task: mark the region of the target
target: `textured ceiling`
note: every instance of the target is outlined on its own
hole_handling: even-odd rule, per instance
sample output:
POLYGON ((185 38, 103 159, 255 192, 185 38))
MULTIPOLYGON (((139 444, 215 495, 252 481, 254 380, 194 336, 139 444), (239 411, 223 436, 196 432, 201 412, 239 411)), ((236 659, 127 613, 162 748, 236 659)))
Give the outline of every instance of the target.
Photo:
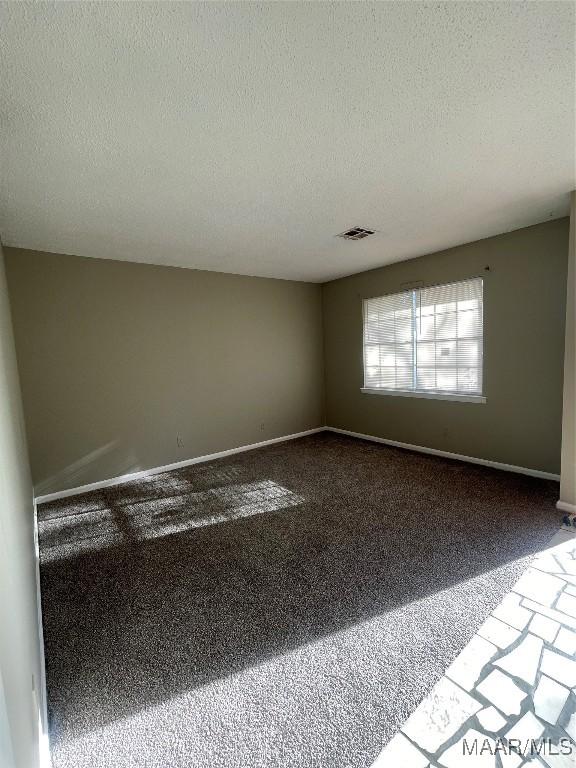
POLYGON ((574 187, 574 4, 570 2, 324 3, 13 3, 0 4, 2 149, 0 229, 5 244, 50 251, 319 282, 568 214, 568 191, 574 187), (378 229, 377 235, 354 243, 333 236, 355 225, 378 229))

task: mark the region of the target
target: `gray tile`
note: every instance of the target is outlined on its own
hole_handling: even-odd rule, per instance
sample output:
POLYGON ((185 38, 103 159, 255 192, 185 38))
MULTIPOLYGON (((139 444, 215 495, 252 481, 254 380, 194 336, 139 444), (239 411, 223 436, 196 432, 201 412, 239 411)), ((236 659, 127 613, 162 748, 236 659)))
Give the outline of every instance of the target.
POLYGON ((402 730, 412 741, 428 752, 435 753, 465 722, 465 721, 483 707, 480 703, 447 678, 442 678, 429 695, 408 719, 402 730))
POLYGON ((438 759, 439 764, 448 768, 462 768, 467 765, 476 768, 495 768, 496 763, 495 758, 495 750, 496 744, 494 740, 482 733, 473 729, 469 729, 466 733, 444 752, 438 759), (470 750, 475 750, 471 755, 470 750))
MULTIPOLYGON (((500 759, 502 762, 502 768, 517 768, 522 762, 522 758, 515 753, 511 751, 506 753, 501 751, 500 755, 500 759)), ((460 768, 467 768, 465 765, 460 768)), ((541 764, 537 768, 542 768, 541 764)))
POLYGON ((552 679, 542 675, 535 692, 533 696, 535 714, 542 719, 554 725, 556 723, 570 693, 569 689, 552 679))
POLYGON ((572 585, 576 586, 576 575, 572 575, 564 573, 560 575, 566 582, 572 585))
POLYGON ((515 725, 504 734, 507 739, 518 739, 523 743, 532 739, 536 740, 540 738, 545 729, 544 724, 529 711, 515 724, 515 725))
POLYGON ((479 712, 476 715, 483 729, 489 732, 494 733, 502 729, 507 724, 507 720, 496 710, 496 708, 491 706, 486 708, 479 712))
POLYGON ((502 669, 512 675, 532 685, 534 684, 539 665, 543 642, 541 638, 528 634, 521 642, 520 644, 509 653, 497 660, 494 665, 502 669))
POLYGON ((446 672, 447 677, 458 684, 466 690, 471 691, 474 686, 480 677, 483 667, 497 654, 497 647, 478 635, 475 635, 453 663, 449 667, 446 672))
POLYGON ((490 616, 478 630, 478 634, 494 644, 500 649, 504 649, 517 640, 521 633, 516 629, 500 620, 494 616, 490 616))
POLYGON ((506 675, 498 670, 493 670, 484 681, 477 686, 477 691, 498 708, 504 715, 516 715, 520 714, 522 701, 526 698, 527 694, 523 691, 506 675))
POLYGON ((559 650, 569 655, 576 656, 576 633, 563 627, 561 627, 554 643, 554 646, 559 650))
POLYGON ((553 754, 543 754, 542 757, 544 765, 550 768, 574 768, 576 761, 576 754, 567 754, 569 755, 561 754, 557 755, 553 754))
POLYGON ((564 570, 567 574, 576 577, 576 558, 573 551, 565 552, 566 551, 556 554, 556 557, 564 570))
POLYGON ((556 609, 562 612, 576 618, 576 597, 570 596, 572 595, 562 594, 559 598, 556 605, 556 609))
POLYGON ((540 614, 535 614, 529 626, 529 631, 534 634, 540 637, 547 642, 553 642, 557 634, 560 627, 559 623, 540 614))
POLYGON ((522 602, 524 606, 535 612, 552 619, 572 629, 576 630, 576 618, 571 617, 554 609, 548 608, 530 600, 524 598, 522 602))
POLYGON ((493 611, 492 615, 502 621, 519 630, 523 630, 525 628, 532 616, 532 613, 520 604, 520 598, 517 594, 509 593, 504 598, 498 607, 493 611))
POLYGON ((528 568, 522 575, 513 588, 514 592, 548 607, 551 607, 556 598, 565 586, 565 582, 561 579, 549 574, 536 570, 533 568, 528 568))
POLYGON ((536 757, 534 757, 522 763, 522 768, 543 768, 543 763, 536 757))
POLYGON ((381 752, 376 760, 372 765, 372 768, 393 768, 396 766, 404 766, 407 768, 427 768, 429 764, 428 758, 423 755, 402 733, 397 733, 388 744, 381 752))
POLYGON ((545 649, 543 655, 541 667, 541 671, 559 682, 569 687, 576 687, 576 661, 569 659, 562 655, 549 650, 545 649))
POLYGON ((576 713, 573 713, 568 723, 565 727, 566 732, 572 739, 576 744, 576 713))
POLYGON ((551 552, 546 551, 537 556, 532 563, 532 567, 545 572, 558 575, 560 575, 564 572, 559 563, 551 552))

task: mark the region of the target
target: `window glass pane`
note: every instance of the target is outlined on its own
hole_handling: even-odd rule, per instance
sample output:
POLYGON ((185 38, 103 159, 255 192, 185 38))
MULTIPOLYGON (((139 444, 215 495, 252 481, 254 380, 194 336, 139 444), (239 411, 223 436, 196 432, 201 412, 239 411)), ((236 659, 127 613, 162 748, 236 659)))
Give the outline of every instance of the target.
POLYGON ((442 392, 482 394, 483 318, 483 284, 480 278, 470 280, 420 289, 364 300, 364 334, 365 386, 375 388, 436 390, 442 392))
POLYGON ((365 370, 364 379, 366 387, 394 389, 412 387, 413 369, 413 292, 404 293, 364 300, 364 348, 365 370))
POLYGON ((398 367, 396 370, 396 388, 404 390, 413 388, 413 371, 411 366, 409 367, 398 367))
POLYGON ((417 388, 425 390, 426 389, 436 389, 436 372, 434 368, 417 368, 417 388))
POLYGON ((435 320, 434 315, 420 315, 417 308, 416 313, 416 330, 418 339, 427 340, 435 338, 435 320))
POLYGON ((365 345, 365 365, 369 367, 376 366, 380 365, 380 347, 376 345, 365 345))
POLYGON ((394 342, 394 314, 379 313, 376 323, 370 328, 373 337, 373 341, 378 343, 383 342, 394 342))
POLYGON ((375 387, 379 386, 380 370, 380 366, 370 366, 365 368, 365 387, 375 387))
POLYGON ((437 389, 441 391, 457 391, 457 368, 437 368, 436 375, 437 389))
POLYGON ((407 342, 412 340, 413 328, 412 317, 397 317, 396 322, 396 333, 395 342, 407 342))
POLYGON ((379 369, 379 373, 378 386, 382 387, 393 388, 395 387, 395 368, 390 366, 381 366, 379 369))
POLYGON ((479 303, 477 299, 466 300, 458 301, 458 306, 457 304, 458 311, 464 311, 474 309, 479 309, 479 303))
POLYGON ((481 381, 480 370, 477 368, 458 368, 458 390, 461 392, 477 393, 481 392, 481 381))
POLYGON ((396 366, 406 366, 411 367, 413 363, 413 348, 412 344, 400 344, 396 346, 396 366))
POLYGON ((364 344, 377 344, 380 340, 378 332, 378 322, 369 322, 367 319, 364 334, 364 344))
POLYGON ((456 332, 457 314, 453 312, 436 315, 436 338, 446 339, 448 338, 455 339, 457 334, 456 332))
POLYGON ((446 302, 448 303, 443 303, 435 305, 435 314, 441 314, 449 312, 455 312, 457 308, 456 302, 446 302))
POLYGON ((383 366, 389 366, 394 367, 396 360, 396 346, 392 343, 388 343, 380 345, 380 359, 379 363, 383 366))
POLYGON ((457 365, 457 342, 454 340, 449 340, 445 341, 438 341, 436 345, 436 365, 441 367, 457 365))
POLYGON ((481 345, 478 339, 459 339, 457 343, 457 362, 458 366, 470 367, 471 366, 479 366, 481 361, 481 345))
POLYGON ((417 353, 417 362, 418 366, 435 366, 435 349, 436 347, 435 342, 423 342, 418 344, 417 353))
POLYGON ((482 331, 482 320, 479 310, 470 310, 466 311, 458 311, 458 338, 469 337, 476 337, 481 335, 482 331))
POLYGON ((482 393, 482 294, 483 286, 481 278, 425 288, 416 291, 416 332, 418 379, 418 388, 450 392, 482 393), (434 384, 431 374, 424 371, 429 367, 434 369, 434 384))

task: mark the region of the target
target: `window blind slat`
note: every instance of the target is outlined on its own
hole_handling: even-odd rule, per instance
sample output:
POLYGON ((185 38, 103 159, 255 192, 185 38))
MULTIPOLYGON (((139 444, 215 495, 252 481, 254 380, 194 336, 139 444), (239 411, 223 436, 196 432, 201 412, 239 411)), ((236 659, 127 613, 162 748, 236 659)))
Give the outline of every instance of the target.
POLYGON ((414 361, 412 291, 366 300, 364 304, 364 373, 365 386, 372 388, 395 389, 405 389, 411 385, 414 361))
POLYGON ((483 320, 483 282, 480 277, 470 280, 430 287, 364 300, 364 384, 366 388, 435 391, 446 393, 482 394, 483 320))

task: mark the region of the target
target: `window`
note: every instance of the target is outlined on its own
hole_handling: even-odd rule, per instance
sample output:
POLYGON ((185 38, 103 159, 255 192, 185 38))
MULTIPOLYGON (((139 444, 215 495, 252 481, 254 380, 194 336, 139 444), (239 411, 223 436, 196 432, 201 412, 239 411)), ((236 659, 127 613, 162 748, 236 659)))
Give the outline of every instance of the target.
POLYGON ((411 290, 396 294, 368 299, 363 301, 364 323, 364 392, 483 401, 482 363, 483 355, 483 282, 481 277, 460 282, 411 290))

